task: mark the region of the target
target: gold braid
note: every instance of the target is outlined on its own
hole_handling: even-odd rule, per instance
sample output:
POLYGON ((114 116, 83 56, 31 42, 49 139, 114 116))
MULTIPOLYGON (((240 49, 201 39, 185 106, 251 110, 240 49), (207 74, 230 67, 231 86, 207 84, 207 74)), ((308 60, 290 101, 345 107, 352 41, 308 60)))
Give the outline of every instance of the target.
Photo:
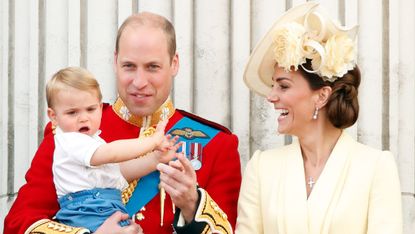
MULTIPOLYGON (((129 183, 129 184, 127 188, 122 191, 122 201, 125 205, 128 202, 132 195, 138 183, 138 180, 140 179, 136 179, 129 183)), ((147 137, 153 135, 155 132, 155 128, 153 127, 148 127, 141 135, 140 133, 140 137, 147 137)), ((141 155, 137 157, 141 157, 145 155, 141 155)))
POLYGON ((133 192, 138 183, 138 179, 137 179, 133 180, 133 181, 129 183, 128 187, 122 191, 122 200, 123 204, 126 204, 129 200, 132 195, 133 192))

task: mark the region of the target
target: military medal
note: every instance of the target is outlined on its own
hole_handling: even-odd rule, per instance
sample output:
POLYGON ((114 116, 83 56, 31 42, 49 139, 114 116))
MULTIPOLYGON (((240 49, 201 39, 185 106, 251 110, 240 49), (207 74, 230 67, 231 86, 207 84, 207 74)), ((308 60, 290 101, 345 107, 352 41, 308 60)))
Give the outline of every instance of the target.
POLYGON ((198 170, 200 169, 202 165, 200 161, 199 160, 195 158, 196 159, 192 159, 191 161, 192 167, 195 169, 193 170, 198 170))
POLYGON ((192 166, 194 170, 198 170, 200 169, 202 165, 201 161, 202 151, 202 145, 199 143, 191 143, 190 157, 190 161, 192 166))
POLYGON ((186 141, 182 141, 181 149, 179 149, 181 153, 183 153, 184 156, 187 157, 187 143, 186 145, 187 142, 186 141))

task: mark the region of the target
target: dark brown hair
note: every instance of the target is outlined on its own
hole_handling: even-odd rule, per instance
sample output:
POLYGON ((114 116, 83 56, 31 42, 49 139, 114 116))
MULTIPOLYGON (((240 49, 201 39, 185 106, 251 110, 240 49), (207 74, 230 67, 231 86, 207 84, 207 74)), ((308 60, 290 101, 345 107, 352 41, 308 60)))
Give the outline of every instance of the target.
MULTIPOLYGON (((356 122, 359 113, 358 92, 359 84, 360 86, 361 76, 360 71, 357 65, 353 69, 348 71, 344 76, 337 79, 333 82, 325 81, 318 75, 314 73, 310 73, 306 71, 299 65, 299 70, 304 77, 308 82, 312 90, 317 90, 325 86, 328 86, 332 88, 332 93, 326 105, 327 115, 331 123, 336 127, 342 129, 352 126, 356 122)), ((307 59, 307 62, 303 65, 306 69, 311 70, 311 60, 307 59)))

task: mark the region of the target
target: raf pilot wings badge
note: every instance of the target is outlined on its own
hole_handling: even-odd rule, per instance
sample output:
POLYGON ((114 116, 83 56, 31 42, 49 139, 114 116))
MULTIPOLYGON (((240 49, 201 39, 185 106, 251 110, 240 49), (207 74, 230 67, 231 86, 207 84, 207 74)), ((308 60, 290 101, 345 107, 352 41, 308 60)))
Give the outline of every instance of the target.
POLYGON ((202 131, 198 130, 194 130, 190 128, 186 127, 184 128, 178 129, 174 129, 174 130, 170 132, 170 134, 180 136, 186 139, 191 140, 195 138, 209 138, 209 136, 202 131))

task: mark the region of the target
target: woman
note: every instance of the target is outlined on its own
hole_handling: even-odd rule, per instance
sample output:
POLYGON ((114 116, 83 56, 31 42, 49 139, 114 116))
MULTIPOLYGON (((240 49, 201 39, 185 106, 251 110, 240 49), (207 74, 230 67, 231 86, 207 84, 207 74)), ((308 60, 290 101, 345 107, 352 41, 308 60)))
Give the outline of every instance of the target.
POLYGON ((254 50, 247 65, 244 78, 248 87, 268 100, 280 114, 278 118, 278 133, 297 136, 293 143, 282 148, 256 152, 247 165, 242 184, 238 205, 238 215, 236 233, 314 233, 402 233, 402 225, 400 187, 397 170, 393 157, 390 152, 377 150, 357 142, 343 130, 357 121, 359 109, 357 95, 360 82, 360 72, 355 63, 356 58, 355 43, 356 27, 347 30, 338 26, 325 16, 316 2, 308 2, 286 12, 275 24, 254 50))

